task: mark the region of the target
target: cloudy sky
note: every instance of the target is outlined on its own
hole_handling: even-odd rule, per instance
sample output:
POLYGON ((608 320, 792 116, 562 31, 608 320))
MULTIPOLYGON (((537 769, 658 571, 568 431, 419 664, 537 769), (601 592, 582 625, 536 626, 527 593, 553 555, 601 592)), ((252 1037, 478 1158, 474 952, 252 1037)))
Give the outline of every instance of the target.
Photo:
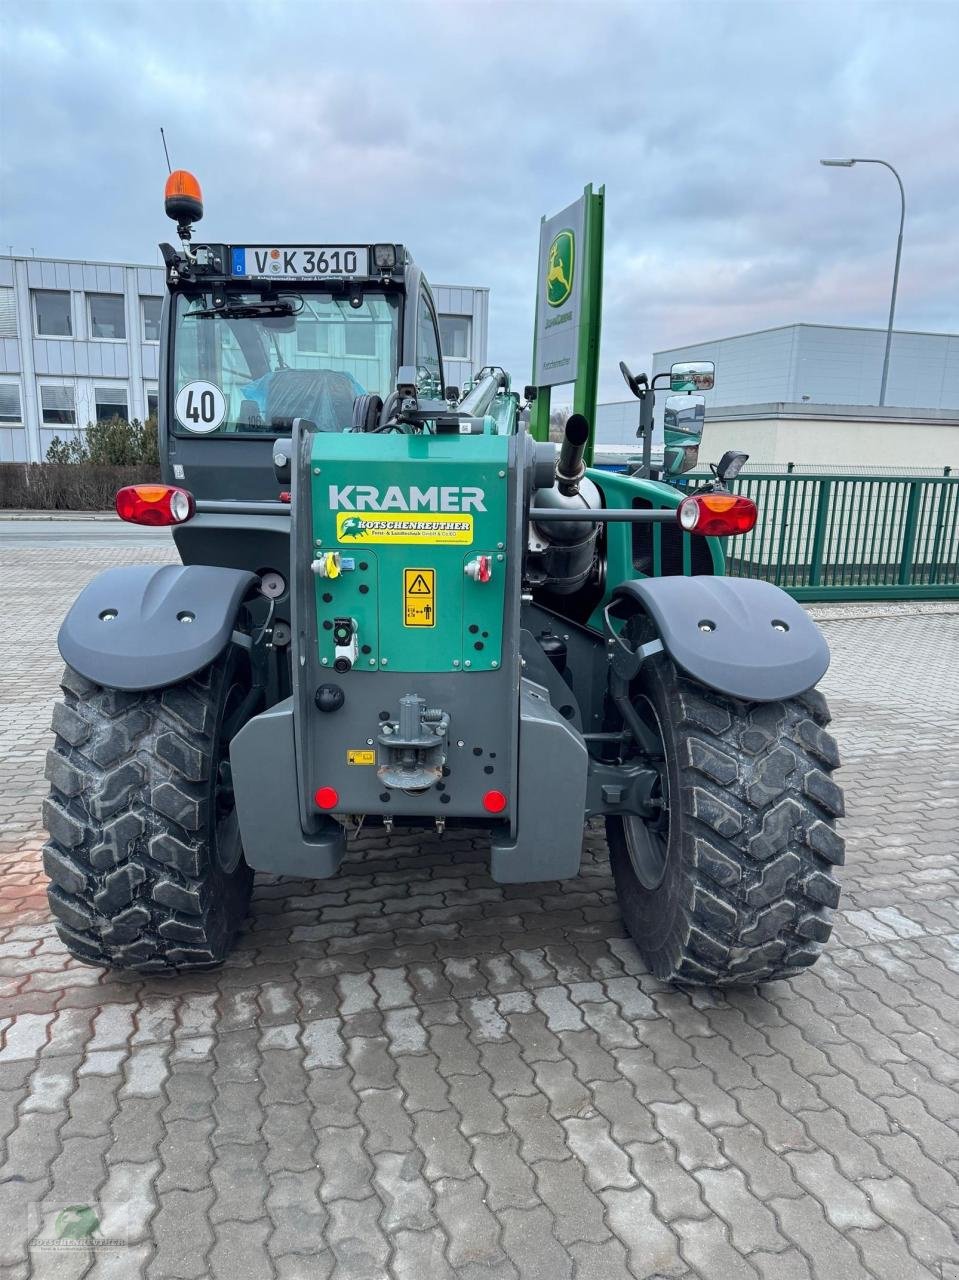
POLYGON ((194 169, 204 186, 207 237, 229 241, 402 240, 435 282, 485 284, 492 288, 489 356, 522 383, 529 377, 538 221, 577 197, 586 182, 607 185, 602 398, 621 398, 617 361, 645 369, 653 349, 796 321, 885 325, 898 219, 898 196, 892 175, 878 167, 821 169, 819 156, 883 156, 901 169, 909 201, 897 323, 900 327, 959 331, 959 91, 959 5, 952 0, 806 3, 802 0, 599 3, 297 0, 3 0, 0 251, 155 262, 155 244, 173 231, 161 212, 164 165, 158 129, 165 125, 175 166, 194 169))

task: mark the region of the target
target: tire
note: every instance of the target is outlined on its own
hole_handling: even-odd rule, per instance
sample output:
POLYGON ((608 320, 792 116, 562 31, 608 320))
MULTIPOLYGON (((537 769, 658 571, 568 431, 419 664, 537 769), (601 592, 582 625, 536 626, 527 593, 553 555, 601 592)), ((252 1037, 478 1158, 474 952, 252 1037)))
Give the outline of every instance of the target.
POLYGON ((606 818, 610 859, 623 920, 650 970, 660 978, 704 985, 746 985, 791 976, 815 962, 830 934, 832 910, 839 904, 840 888, 832 871, 844 862, 844 846, 834 821, 844 813, 842 792, 830 776, 840 763, 836 743, 824 727, 831 721, 824 697, 816 690, 775 703, 744 703, 710 690, 682 676, 664 653, 645 661, 634 687, 634 704, 642 719, 660 735, 666 759, 659 784, 663 806, 659 829, 618 817, 606 818))
POLYGON ((68 666, 61 681, 65 699, 54 707, 55 748, 48 752, 46 775, 52 787, 43 811, 50 838, 43 851, 44 868, 50 879, 48 899, 60 938, 73 956, 84 963, 122 969, 179 971, 210 968, 222 963, 246 917, 254 877, 242 855, 226 757, 226 742, 239 725, 250 683, 244 655, 232 645, 214 663, 186 681, 158 691, 127 693, 92 684, 68 666))

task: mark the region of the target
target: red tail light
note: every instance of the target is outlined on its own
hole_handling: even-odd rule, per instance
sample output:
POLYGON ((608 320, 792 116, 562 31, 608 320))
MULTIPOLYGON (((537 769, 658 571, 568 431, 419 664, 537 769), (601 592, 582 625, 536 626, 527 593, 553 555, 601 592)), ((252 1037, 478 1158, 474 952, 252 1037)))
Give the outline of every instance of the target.
POLYGON ((124 521, 149 526, 165 526, 181 524, 190 519, 195 514, 195 499, 187 490, 174 486, 159 484, 142 484, 122 488, 116 493, 115 506, 117 513, 124 521))
POLYGON ((748 532, 754 527, 758 514, 756 505, 750 498, 726 493, 704 493, 693 495, 685 499, 677 509, 677 518, 684 531, 705 536, 724 536, 748 532))

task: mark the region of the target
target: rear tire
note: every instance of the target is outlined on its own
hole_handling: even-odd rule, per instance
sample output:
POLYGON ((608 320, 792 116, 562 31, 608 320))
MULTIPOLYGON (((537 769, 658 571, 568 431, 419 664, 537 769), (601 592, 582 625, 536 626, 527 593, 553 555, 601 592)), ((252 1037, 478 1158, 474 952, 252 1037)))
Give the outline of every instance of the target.
POLYGON ((815 962, 831 932, 831 916, 841 894, 832 870, 844 861, 844 846, 834 821, 844 813, 842 792, 830 776, 840 763, 835 740, 824 729, 831 719, 824 697, 815 690, 781 702, 745 703, 710 690, 682 676, 664 653, 645 661, 634 688, 636 708, 661 735, 666 755, 662 789, 665 817, 660 838, 650 841, 638 820, 607 817, 610 859, 624 923, 651 971, 660 978, 707 985, 749 985, 794 974, 815 962))
POLYGON ((46 775, 52 786, 43 817, 51 837, 43 852, 44 868, 51 881, 47 895, 61 940, 76 959, 92 965, 141 970, 182 970, 214 967, 223 961, 247 913, 254 875, 243 858, 230 785, 226 734, 235 732, 250 683, 245 658, 232 644, 215 662, 186 681, 161 690, 128 693, 96 686, 68 666, 61 681, 65 699, 54 708, 55 748, 48 752, 46 775))

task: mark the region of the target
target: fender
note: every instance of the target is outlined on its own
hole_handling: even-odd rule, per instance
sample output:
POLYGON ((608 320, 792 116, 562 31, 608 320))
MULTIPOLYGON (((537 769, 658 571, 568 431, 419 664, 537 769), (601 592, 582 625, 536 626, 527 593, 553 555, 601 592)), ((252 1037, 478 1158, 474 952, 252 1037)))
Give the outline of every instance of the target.
POLYGON ((824 635, 805 611, 781 589, 765 581, 707 576, 672 576, 623 582, 613 593, 614 615, 623 616, 639 607, 651 618, 666 652, 688 676, 715 690, 748 701, 779 701, 811 689, 827 671, 831 656, 824 635))
POLYGON ((116 567, 101 573, 85 587, 67 614, 58 634, 58 648, 65 662, 88 679, 103 686, 129 691, 154 689, 179 682, 206 666, 224 650, 232 635, 239 605, 257 576, 251 572, 212 566, 168 564, 116 567))

